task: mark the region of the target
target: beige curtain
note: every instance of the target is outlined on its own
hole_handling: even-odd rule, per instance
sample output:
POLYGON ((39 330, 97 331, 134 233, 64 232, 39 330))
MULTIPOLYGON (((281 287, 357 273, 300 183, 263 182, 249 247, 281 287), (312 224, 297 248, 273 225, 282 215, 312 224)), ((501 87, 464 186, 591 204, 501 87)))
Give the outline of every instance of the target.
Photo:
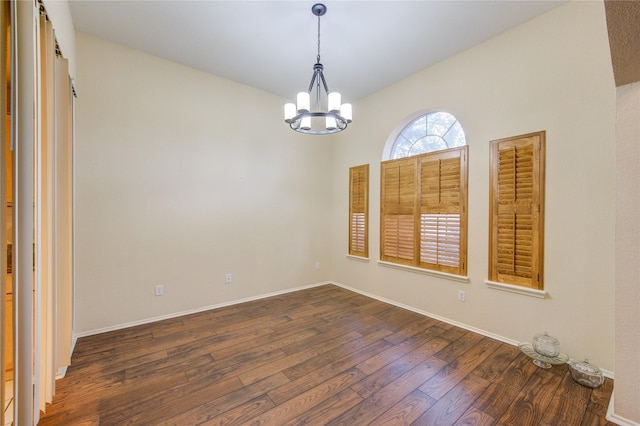
POLYGON ((72 340, 72 239, 73 99, 66 60, 59 57, 53 28, 42 5, 38 15, 38 5, 30 1, 11 2, 12 42, 16 77, 11 90, 17 108, 11 111, 15 130, 13 201, 14 213, 14 292, 16 357, 14 366, 15 386, 15 425, 36 425, 40 415, 54 396, 56 373, 70 364, 72 340))
POLYGON ((55 337, 56 346, 55 365, 57 372, 64 372, 71 362, 72 337, 73 287, 73 148, 72 140, 73 134, 73 96, 69 72, 69 60, 57 56, 55 63, 55 182, 54 191, 55 195, 54 216, 54 252, 55 256, 54 271, 54 279, 56 292, 55 309, 56 318, 55 337))
POLYGON ((39 83, 38 97, 40 110, 39 125, 39 139, 36 144, 35 154, 36 186, 36 229, 35 236, 36 258, 36 314, 38 318, 36 330, 36 377, 39 383, 39 409, 35 413, 37 419, 40 410, 44 411, 46 403, 52 401, 55 383, 54 352, 54 310, 55 288, 53 284, 53 204, 54 114, 54 77, 55 41, 52 24, 42 12, 39 18, 39 73, 38 71, 39 83))
POLYGON ((17 1, 11 3, 15 10, 12 14, 12 33, 15 74, 12 90, 16 108, 12 112, 12 119, 15 123, 14 170, 13 194, 14 248, 13 290, 14 306, 16 356, 14 360, 14 384, 15 424, 27 426, 35 424, 34 417, 39 405, 34 403, 38 396, 34 391, 34 345, 39 343, 34 340, 34 329, 39 326, 34 320, 34 256, 34 209, 35 161, 34 152, 38 138, 37 127, 39 112, 34 108, 37 92, 36 34, 38 13, 34 3, 30 1, 17 1))
POLYGON ((1 1, 0 6, 0 100, 0 137, 2 141, 0 152, 0 164, 2 180, 0 187, 0 292, 2 299, 0 306, 0 327, 3 337, 0 341, 0 399, 3 403, 3 408, 0 412, 0 426, 5 424, 4 410, 5 392, 5 373, 6 358, 11 355, 7 353, 10 349, 5 345, 7 328, 9 325, 6 320, 5 303, 6 292, 5 281, 7 266, 7 251, 5 230, 6 218, 7 193, 6 189, 7 183, 5 179, 7 175, 6 141, 4 140, 6 133, 6 120, 8 99, 7 92, 7 83, 9 79, 7 72, 10 54, 9 43, 9 1, 1 1))
POLYGON ((53 26, 46 16, 46 12, 41 8, 38 39, 39 63, 38 69, 39 139, 36 145, 36 287, 36 321, 35 368, 37 400, 34 418, 36 424, 40 414, 53 399, 56 377, 59 371, 64 371, 71 361, 72 331, 72 171, 72 135, 73 97, 68 71, 68 61, 59 56, 53 26))

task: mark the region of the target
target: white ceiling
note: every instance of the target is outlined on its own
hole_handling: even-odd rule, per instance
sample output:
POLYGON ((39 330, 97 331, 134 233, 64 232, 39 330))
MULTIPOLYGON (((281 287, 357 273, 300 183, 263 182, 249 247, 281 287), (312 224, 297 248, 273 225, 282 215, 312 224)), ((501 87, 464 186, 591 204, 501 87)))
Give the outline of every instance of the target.
MULTIPOLYGON (((317 18, 310 10, 315 1, 182 1, 150 0, 134 1, 70 0, 73 21, 77 31, 93 34, 102 38, 291 99, 308 86, 317 54, 317 18)), ((342 92, 344 102, 352 102, 471 47, 491 37, 560 5, 563 1, 520 0, 502 1, 325 1, 328 11, 321 19, 321 60, 325 68, 325 76, 330 89, 342 92)))

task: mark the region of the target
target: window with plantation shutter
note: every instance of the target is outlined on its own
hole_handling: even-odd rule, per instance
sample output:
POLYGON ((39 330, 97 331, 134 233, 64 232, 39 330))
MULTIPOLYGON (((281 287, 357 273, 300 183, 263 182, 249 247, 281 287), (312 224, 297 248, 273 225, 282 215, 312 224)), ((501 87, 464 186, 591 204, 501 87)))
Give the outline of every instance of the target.
POLYGON ((368 257, 368 198, 369 176, 369 164, 352 167, 349 170, 349 234, 349 254, 355 256, 364 257, 368 257))
POLYGON ((491 144, 490 213, 489 280, 500 283, 517 285, 543 291, 543 275, 544 163, 545 131, 490 142, 491 144))
POLYGON ((381 163, 381 260, 396 263, 459 275, 466 275, 467 221, 467 166, 468 146, 445 150, 385 162, 381 163))

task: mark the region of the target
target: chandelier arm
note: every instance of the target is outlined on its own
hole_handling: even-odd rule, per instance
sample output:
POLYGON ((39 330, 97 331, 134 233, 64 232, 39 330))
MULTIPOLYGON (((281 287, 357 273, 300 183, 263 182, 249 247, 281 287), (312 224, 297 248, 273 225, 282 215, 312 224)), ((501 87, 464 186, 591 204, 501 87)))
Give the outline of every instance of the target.
MULTIPOLYGON (((317 78, 316 97, 316 108, 317 112, 322 110, 321 101, 320 82, 321 78, 317 78)), ((322 72, 318 70, 317 75, 322 76, 322 72)))
POLYGON ((316 70, 314 70, 313 76, 312 76, 310 84, 308 89, 307 92, 310 93, 312 92, 314 85, 315 82, 318 74, 318 71, 316 70))
POLYGON ((328 95, 329 91, 329 89, 322 71, 320 71, 319 74, 321 80, 323 84, 325 91, 328 95))

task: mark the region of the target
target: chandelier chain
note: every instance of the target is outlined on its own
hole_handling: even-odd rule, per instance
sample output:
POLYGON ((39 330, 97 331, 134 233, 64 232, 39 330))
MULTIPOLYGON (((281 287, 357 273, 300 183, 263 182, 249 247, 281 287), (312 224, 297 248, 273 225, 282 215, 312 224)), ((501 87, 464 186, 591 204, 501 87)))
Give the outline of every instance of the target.
POLYGON ((320 15, 318 15, 318 48, 317 59, 317 63, 320 63, 320 15))

